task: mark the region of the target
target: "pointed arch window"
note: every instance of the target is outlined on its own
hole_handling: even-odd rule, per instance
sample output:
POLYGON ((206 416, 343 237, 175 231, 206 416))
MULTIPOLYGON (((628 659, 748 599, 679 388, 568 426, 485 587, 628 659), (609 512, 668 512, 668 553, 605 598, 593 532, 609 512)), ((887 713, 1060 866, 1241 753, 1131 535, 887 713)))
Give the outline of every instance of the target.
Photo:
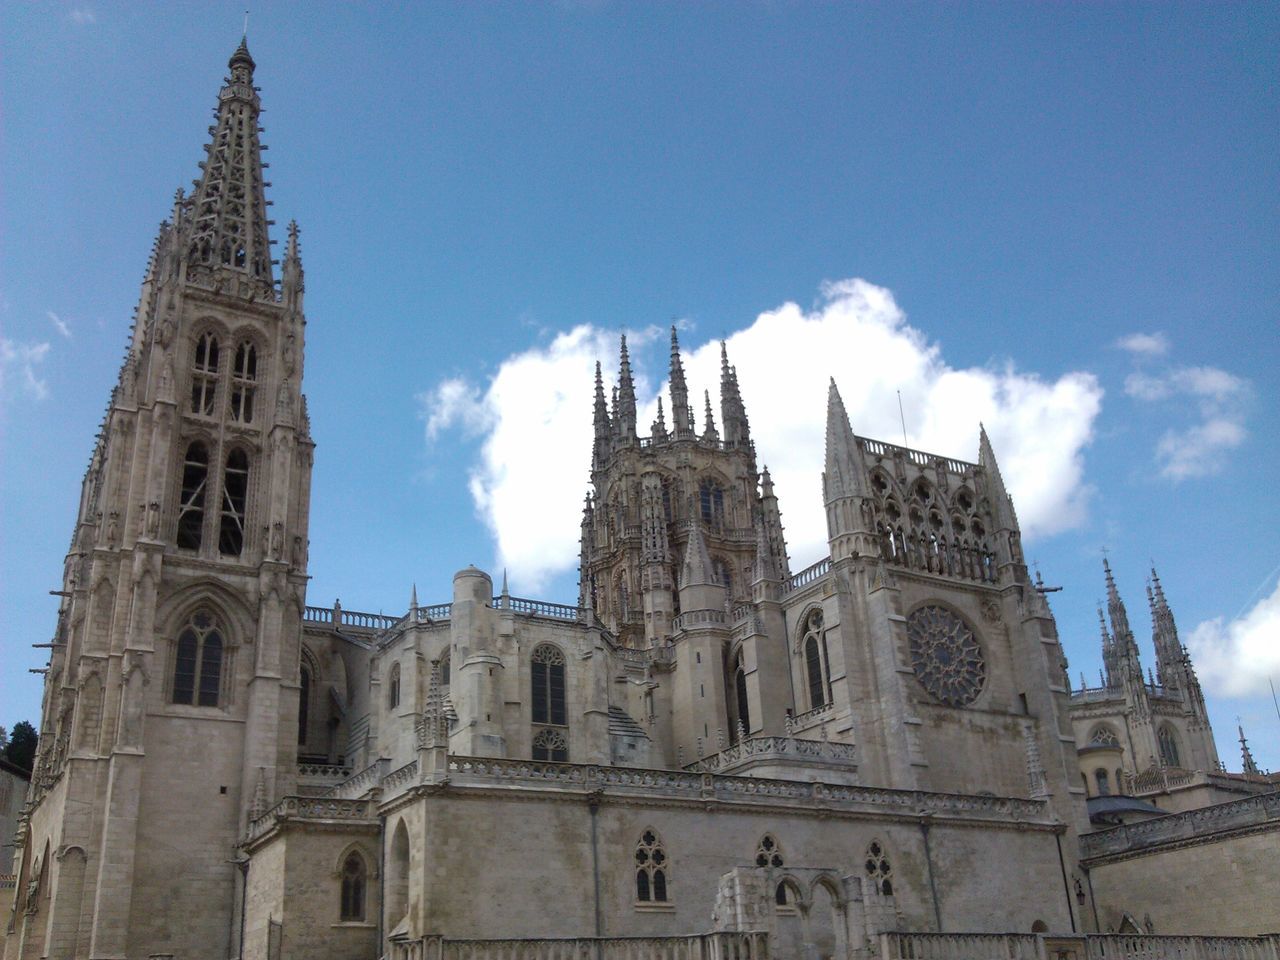
POLYGON ((245 533, 245 517, 249 478, 249 464, 247 455, 242 449, 234 449, 228 455, 223 479, 222 504, 219 538, 219 552, 228 556, 239 556, 243 549, 245 533))
POLYGON ((809 709, 816 709, 827 705, 831 701, 830 692, 829 669, 826 639, 823 627, 823 615, 821 610, 814 610, 807 617, 805 623, 802 644, 806 682, 809 700, 809 709))
POLYGON ((172 680, 171 703, 215 707, 219 704, 224 651, 224 642, 217 620, 208 612, 203 610, 194 614, 187 624, 180 632, 176 644, 172 680))
POLYGON ((252 423, 254 408, 254 397, 257 379, 257 366, 256 347, 252 342, 244 341, 237 346, 233 364, 229 402, 230 417, 234 421, 244 423, 252 423))
POLYGON ((751 724, 744 652, 740 649, 735 660, 734 679, 734 692, 736 704, 736 722, 744 737, 750 734, 751 724))
POLYGON ((393 664, 390 670, 388 680, 388 709, 394 709, 400 705, 401 682, 401 672, 400 665, 398 662, 393 664))
POLYGON ((864 865, 865 872, 868 880, 878 893, 885 896, 889 896, 893 894, 892 875, 892 867, 886 851, 881 843, 877 839, 869 845, 866 855, 864 865))
POLYGON ((181 548, 198 550, 202 543, 209 458, 208 449, 202 441, 197 440, 188 445, 184 459, 177 532, 177 545, 181 548))
POLYGON ((722 487, 711 481, 704 481, 700 484, 699 493, 700 513, 704 522, 713 529, 718 528, 723 519, 724 513, 724 492, 722 487))
POLYGON ((1180 755, 1176 735, 1171 727, 1166 724, 1159 729, 1158 736, 1158 742, 1161 764, 1167 767, 1180 767, 1180 755))
POLYGON ((310 699, 312 683, 311 670, 305 663, 301 666, 300 675, 299 703, 298 722, 298 731, 297 744, 302 745, 306 744, 308 732, 310 699))
POLYGON ((341 873, 340 922, 364 922, 366 910, 367 868, 364 858, 358 852, 352 851, 343 862, 341 873))
POLYGON ((662 842, 657 832, 650 828, 644 831, 637 845, 635 854, 636 876, 636 900, 640 903, 665 903, 669 901, 669 865, 662 842))
POLYGON ((204 416, 212 416, 214 412, 219 360, 219 343, 214 333, 205 333, 196 342, 193 364, 191 394, 191 413, 204 416))
POLYGON ((1097 787, 1097 792, 1098 796, 1107 796, 1111 794, 1108 771, 1102 767, 1095 770, 1095 780, 1097 787))
POLYGON ((533 723, 560 726, 567 725, 566 682, 566 666, 565 657, 558 647, 550 644, 542 644, 534 649, 531 659, 531 673, 532 689, 531 703, 533 723))

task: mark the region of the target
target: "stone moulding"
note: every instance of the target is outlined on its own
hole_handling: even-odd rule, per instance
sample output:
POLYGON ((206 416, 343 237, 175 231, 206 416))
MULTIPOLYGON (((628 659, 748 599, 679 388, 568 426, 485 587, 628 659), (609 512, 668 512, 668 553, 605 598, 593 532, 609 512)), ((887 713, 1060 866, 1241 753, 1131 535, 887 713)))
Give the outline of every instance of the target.
POLYGON ((248 824, 242 843, 248 845, 261 838, 286 821, 295 821, 317 823, 357 823, 369 826, 378 826, 376 802, 369 799, 350 800, 346 799, 290 796, 286 797, 248 824))
POLYGON ((1205 842, 1219 839, 1226 834, 1257 831, 1274 831, 1280 836, 1280 792, 1253 796, 1082 835, 1080 839, 1082 857, 1092 865, 1144 855, 1156 848, 1205 842))

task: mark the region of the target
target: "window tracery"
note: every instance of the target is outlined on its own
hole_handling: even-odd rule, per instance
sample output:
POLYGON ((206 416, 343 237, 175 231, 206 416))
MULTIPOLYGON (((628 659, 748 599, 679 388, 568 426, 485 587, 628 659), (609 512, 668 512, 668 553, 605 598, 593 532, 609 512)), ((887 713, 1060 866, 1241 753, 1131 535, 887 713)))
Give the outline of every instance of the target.
POLYGON ((928 693, 942 703, 955 707, 965 706, 977 699, 985 684, 986 674, 985 658, 971 628, 957 615, 938 605, 925 605, 916 610, 907 618, 907 629, 912 665, 917 678, 928 693))
POLYGON ((171 703, 215 707, 219 705, 224 649, 224 644, 218 621, 205 609, 195 613, 179 633, 175 648, 174 665, 172 677, 171 703))
POLYGON ((1158 730, 1158 743, 1160 754, 1160 759, 1163 766, 1172 767, 1180 767, 1180 755, 1176 735, 1169 725, 1165 724, 1158 730))
POLYGON ((367 869, 364 858, 357 851, 352 851, 344 860, 341 875, 340 911, 339 920, 343 922, 364 922, 367 884, 367 869))
POLYGON ((222 486, 222 504, 219 534, 219 552, 227 556, 239 556, 243 548, 245 536, 245 518, 249 479, 249 468, 248 457, 244 450, 238 448, 232 450, 227 457, 222 486))
POLYGON ((830 703, 830 680, 828 654, 822 609, 815 609, 805 619, 803 629, 802 650, 809 703, 809 709, 816 709, 830 703))
POLYGON ((177 547, 198 550, 201 545, 203 537, 204 515, 209 459, 207 446, 197 439, 188 445, 184 458, 177 533, 177 547))
POLYGON ((660 903, 668 902, 668 880, 669 866, 661 839, 652 828, 645 830, 641 836, 635 853, 636 875, 636 898, 638 902, 645 903, 653 902, 660 903))
POLYGON ((191 395, 191 413, 202 416, 210 416, 214 414, 219 361, 219 345, 216 335, 211 332, 207 332, 199 337, 196 343, 193 364, 191 395))
POLYGON ((397 662, 391 666, 388 678, 388 707, 393 710, 400 705, 401 683, 401 671, 400 664, 397 662))
POLYGON ((884 847, 878 840, 874 840, 868 847, 864 864, 865 873, 871 883, 879 893, 885 896, 893 895, 892 876, 892 867, 884 847))
POLYGON ((1101 725, 1094 729, 1090 736, 1089 744, 1096 746, 1107 746, 1114 747, 1120 745, 1119 739, 1114 731, 1109 726, 1101 725))
POLYGON ((565 670, 566 664, 564 655, 558 647, 550 644, 542 644, 534 649, 531 658, 531 670, 532 692, 531 702, 533 723, 561 726, 567 725, 565 670))
POLYGON ((536 733, 533 739, 532 748, 533 759, 554 762, 568 762, 568 744, 563 732, 559 730, 543 729, 536 733))
POLYGON ((257 358, 255 345, 249 341, 242 341, 237 347, 233 363, 229 401, 229 411, 231 420, 242 423, 250 423, 253 419, 255 393, 257 377, 257 358))
POLYGON ((781 846, 772 834, 766 833, 761 839, 758 844, 755 858, 755 862, 758 867, 766 867, 781 868, 784 864, 784 858, 781 846))

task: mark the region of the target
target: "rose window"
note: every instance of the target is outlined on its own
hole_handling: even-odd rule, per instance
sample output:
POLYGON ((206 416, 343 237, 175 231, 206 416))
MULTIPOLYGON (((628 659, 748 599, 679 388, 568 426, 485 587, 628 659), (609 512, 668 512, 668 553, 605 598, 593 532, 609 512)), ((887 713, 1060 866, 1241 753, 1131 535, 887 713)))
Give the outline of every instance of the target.
POLYGON ((906 620, 912 665, 917 679, 934 698, 948 705, 959 707, 972 703, 980 694, 986 678, 985 660, 973 632, 962 619, 942 607, 930 605, 918 609, 906 620))

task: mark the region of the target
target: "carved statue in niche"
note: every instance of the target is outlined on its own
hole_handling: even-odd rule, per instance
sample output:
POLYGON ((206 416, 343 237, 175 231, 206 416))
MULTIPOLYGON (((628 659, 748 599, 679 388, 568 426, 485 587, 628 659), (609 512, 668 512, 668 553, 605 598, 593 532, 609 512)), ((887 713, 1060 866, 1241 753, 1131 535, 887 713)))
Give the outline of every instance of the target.
POLYGON ((302 569, 305 563, 303 553, 302 538, 298 536, 293 537, 290 562, 295 569, 302 569))
POLYGON ((174 368, 172 358, 166 355, 162 368, 157 392, 158 396, 164 398, 172 398, 173 394, 174 374, 174 368))
POLYGON ((280 521, 276 521, 272 526, 271 541, 271 559, 278 560, 282 559, 283 549, 283 526, 280 521))
POLYGON ((296 360, 295 339, 294 335, 290 333, 287 338, 283 351, 283 366, 287 377, 294 373, 296 360))
POLYGON ((276 413, 278 418, 288 416, 291 412, 291 384, 289 379, 285 378, 281 383, 277 395, 276 413))
POLYGON ((117 545, 119 534, 119 516, 117 511, 111 511, 108 517, 106 531, 106 542, 107 546, 113 548, 117 545))
POLYGON ((160 516, 160 506, 159 502, 153 501, 148 506, 146 524, 146 535, 148 539, 154 540, 158 539, 160 516))
POLYGON ((166 315, 161 321, 157 330, 157 341, 162 348, 167 349, 172 339, 174 331, 174 324, 172 318, 166 315))
POLYGON ((32 865, 26 889, 26 898, 25 911, 28 916, 34 916, 38 910, 40 888, 44 865, 42 855, 37 857, 32 865))

